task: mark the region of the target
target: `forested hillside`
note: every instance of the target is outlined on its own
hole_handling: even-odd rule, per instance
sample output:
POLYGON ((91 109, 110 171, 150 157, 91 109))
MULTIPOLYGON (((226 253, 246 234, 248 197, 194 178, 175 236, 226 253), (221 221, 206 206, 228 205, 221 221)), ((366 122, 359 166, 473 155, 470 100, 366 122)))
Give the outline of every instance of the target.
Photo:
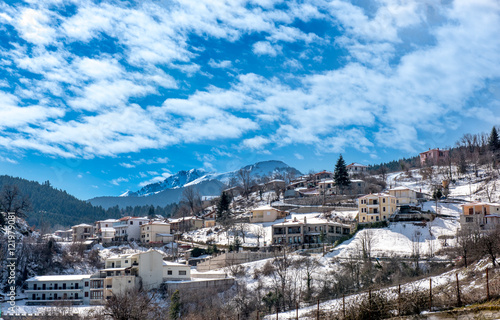
POLYGON ((17 186, 21 194, 28 198, 30 205, 28 210, 26 210, 26 219, 29 224, 37 226, 46 225, 53 226, 57 224, 65 226, 86 222, 87 223, 96 220, 117 217, 117 214, 107 214, 102 208, 93 206, 89 203, 78 199, 65 191, 56 189, 51 186, 49 180, 42 184, 35 181, 30 181, 25 179, 2 175, 0 178, 0 191, 9 186, 17 186))

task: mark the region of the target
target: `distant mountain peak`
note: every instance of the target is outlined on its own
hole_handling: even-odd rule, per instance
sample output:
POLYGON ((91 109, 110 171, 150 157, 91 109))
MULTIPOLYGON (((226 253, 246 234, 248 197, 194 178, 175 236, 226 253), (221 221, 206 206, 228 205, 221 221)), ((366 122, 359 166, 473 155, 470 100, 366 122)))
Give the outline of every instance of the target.
POLYGON ((183 170, 169 176, 165 180, 155 183, 149 184, 145 186, 136 192, 131 192, 128 196, 146 196, 160 192, 167 189, 171 189, 180 188, 189 183, 201 177, 202 176, 206 175, 206 171, 202 169, 191 169, 187 171, 183 170))
MULTIPOLYGON (((128 191, 121 195, 122 197, 147 196, 155 194, 167 189, 176 189, 189 186, 193 186, 206 181, 216 180, 225 184, 229 183, 232 180, 237 179, 237 174, 240 169, 224 173, 209 173, 202 169, 191 169, 187 171, 183 170, 169 176, 164 180, 159 182, 150 184, 145 186, 136 192, 128 191)), ((281 160, 268 160, 249 165, 242 168, 241 169, 250 171, 253 178, 261 178, 265 176, 271 176, 279 173, 292 172, 295 174, 300 175, 299 171, 289 166, 281 160)))

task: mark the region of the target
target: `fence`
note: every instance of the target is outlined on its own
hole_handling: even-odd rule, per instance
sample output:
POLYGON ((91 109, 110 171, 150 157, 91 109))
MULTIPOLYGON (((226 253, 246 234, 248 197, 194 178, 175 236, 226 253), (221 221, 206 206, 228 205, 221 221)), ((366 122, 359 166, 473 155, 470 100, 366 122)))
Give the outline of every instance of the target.
MULTIPOLYGON (((491 300, 500 297, 500 280, 498 276, 499 270, 487 268, 483 271, 471 270, 458 273, 449 273, 444 276, 437 276, 393 287, 375 290, 370 290, 332 300, 316 301, 313 306, 296 303, 296 309, 280 313, 261 315, 257 315, 257 319, 273 320, 298 319, 315 319, 319 320, 336 319, 380 319, 396 317, 401 317, 420 314, 425 311, 440 311, 491 300)), ((500 306, 492 305, 484 309, 496 318, 500 318, 500 306)), ((477 312, 482 308, 477 308, 469 311, 463 309, 462 312, 477 312)), ((426 319, 427 316, 420 315, 418 319, 426 319)), ((430 315, 428 319, 435 319, 430 315)))

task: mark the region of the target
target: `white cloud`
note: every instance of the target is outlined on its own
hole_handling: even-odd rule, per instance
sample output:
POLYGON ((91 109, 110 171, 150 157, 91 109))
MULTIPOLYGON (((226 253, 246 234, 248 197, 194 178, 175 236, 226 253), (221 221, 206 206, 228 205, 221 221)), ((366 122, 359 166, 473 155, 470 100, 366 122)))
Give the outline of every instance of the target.
POLYGON ((243 140, 243 145, 248 148, 250 149, 257 150, 263 149, 265 146, 271 142, 269 139, 261 136, 257 136, 255 137, 243 140))
POLYGON ((56 32, 49 24, 50 22, 50 18, 46 12, 40 10, 36 10, 29 8, 22 10, 18 19, 16 26, 21 35, 26 41, 39 45, 46 45, 52 42, 54 39, 56 32))
POLYGON ((143 187, 147 185, 155 183, 164 181, 164 180, 172 175, 172 174, 168 172, 165 172, 161 174, 161 175, 140 183, 139 182, 139 187, 143 187))
POLYGON ((212 68, 219 68, 224 69, 232 67, 232 61, 228 60, 215 61, 214 59, 210 59, 208 63, 212 68))
POLYGON ((294 155, 297 159, 302 160, 304 159, 304 156, 303 155, 298 153, 294 153, 294 155))
MULTIPOLYGON (((12 46, 2 51, 0 63, 13 78, 0 94, 0 145, 8 149, 30 149, 63 157, 108 156, 183 143, 195 143, 213 140, 240 139, 240 145, 254 150, 297 143, 313 145, 319 150, 334 152, 353 147, 369 153, 380 146, 412 152, 421 145, 421 132, 441 133, 459 126, 453 123, 454 115, 494 122, 498 117, 498 97, 487 91, 488 83, 500 79, 500 39, 496 33, 500 28, 500 4, 492 0, 472 1, 459 0, 441 5, 426 1, 382 0, 365 9, 341 0, 305 2, 254 1, 251 6, 239 1, 214 3, 208 0, 194 2, 173 1, 168 7, 149 1, 127 8, 124 3, 76 3, 76 13, 70 17, 60 16, 43 4, 9 6, 4 4, 0 20, 14 26, 26 43, 13 38, 12 46), (200 82, 200 61, 207 61, 212 68, 233 68, 233 62, 224 56, 224 46, 206 54, 203 45, 193 44, 192 35, 206 42, 218 41, 229 46, 250 39, 265 39, 250 46, 254 54, 282 58, 276 66, 268 65, 270 75, 253 74, 252 66, 244 66, 245 51, 237 64, 241 71, 230 83, 215 83, 190 91, 190 86, 200 82), (80 58, 69 45, 89 45, 91 40, 99 42, 105 36, 116 53, 94 52, 80 58), (312 19, 322 20, 320 24, 337 24, 339 31, 327 27, 325 36, 301 30, 296 23, 297 19, 307 22, 312 19), (469 101, 478 94, 488 95, 491 101, 471 109, 469 101), (347 56, 331 57, 330 44, 347 56), (426 39, 413 39, 407 35, 421 32, 426 39), (321 70, 322 65, 339 64, 335 69, 321 70), (301 50, 290 49, 292 43, 301 50)), ((126 161, 120 166, 129 167, 145 164, 126 161)))
POLYGON ((253 52, 258 55, 268 55, 272 57, 274 57, 278 55, 281 51, 281 46, 277 45, 272 45, 270 42, 266 41, 258 41, 260 42, 256 42, 253 46, 253 52))
POLYGON ((130 180, 127 178, 119 177, 121 178, 114 179, 110 181, 110 183, 117 186, 121 184, 123 182, 127 182, 130 180))

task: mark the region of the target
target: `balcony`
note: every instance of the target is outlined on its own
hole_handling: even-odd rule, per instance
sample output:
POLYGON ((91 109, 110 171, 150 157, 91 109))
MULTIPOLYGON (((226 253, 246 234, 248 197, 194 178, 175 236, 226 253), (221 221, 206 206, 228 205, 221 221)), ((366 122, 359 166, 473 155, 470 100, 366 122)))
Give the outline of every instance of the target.
POLYGON ((70 288, 64 289, 60 288, 56 289, 51 289, 45 288, 47 289, 38 288, 36 289, 28 289, 24 291, 27 293, 31 293, 50 292, 81 292, 83 288, 79 289, 70 288))

